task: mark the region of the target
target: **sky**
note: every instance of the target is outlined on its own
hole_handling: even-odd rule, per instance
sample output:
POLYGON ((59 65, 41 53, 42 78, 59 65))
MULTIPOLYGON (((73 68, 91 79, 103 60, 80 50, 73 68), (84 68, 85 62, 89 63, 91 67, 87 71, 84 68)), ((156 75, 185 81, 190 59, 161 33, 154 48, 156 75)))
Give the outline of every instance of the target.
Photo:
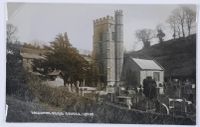
MULTIPOLYGON (((84 4, 44 3, 8 3, 7 10, 8 18, 7 22, 12 24, 17 27, 18 31, 17 31, 16 35, 19 41, 24 42, 32 43, 33 42, 39 42, 44 44, 48 44, 49 42, 53 41, 56 36, 60 33, 67 32, 70 43, 75 47, 79 49, 83 49, 92 51, 92 47, 93 39, 92 41, 93 31, 93 20, 109 15, 114 17, 114 11, 119 9, 123 10, 124 18, 123 16, 124 26, 124 47, 126 51, 134 50, 138 50, 142 47, 142 43, 137 41, 137 39, 135 36, 135 31, 139 29, 147 28, 151 29, 155 29, 158 24, 164 25, 163 30, 166 35, 164 39, 167 40, 171 38, 172 34, 166 22, 167 19, 174 9, 181 5, 148 5, 120 4, 116 5, 112 4, 84 4)), ((152 44, 158 43, 158 39, 152 40, 152 44)), ((195 6, 191 6, 189 7, 195 8, 195 6)))

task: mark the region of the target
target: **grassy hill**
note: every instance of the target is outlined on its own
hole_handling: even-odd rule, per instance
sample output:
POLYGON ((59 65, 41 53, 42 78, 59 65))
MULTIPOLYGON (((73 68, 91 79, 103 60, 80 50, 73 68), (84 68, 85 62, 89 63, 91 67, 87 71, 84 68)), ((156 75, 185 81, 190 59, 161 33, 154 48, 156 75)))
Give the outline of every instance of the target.
POLYGON ((124 55, 129 56, 148 59, 154 59, 164 67, 165 71, 165 77, 171 77, 169 76, 176 77, 186 77, 195 78, 196 76, 196 34, 195 34, 185 38, 187 39, 182 38, 173 40, 169 40, 162 43, 156 44, 147 49, 143 49, 138 51, 134 51, 126 54, 124 55))

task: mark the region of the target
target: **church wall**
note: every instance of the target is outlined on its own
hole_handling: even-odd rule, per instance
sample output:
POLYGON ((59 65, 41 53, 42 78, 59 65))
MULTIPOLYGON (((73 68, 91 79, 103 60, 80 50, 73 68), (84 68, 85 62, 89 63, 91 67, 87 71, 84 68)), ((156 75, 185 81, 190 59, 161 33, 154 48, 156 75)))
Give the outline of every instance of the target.
POLYGON ((135 65, 135 61, 134 63, 129 57, 124 59, 123 69, 122 76, 123 80, 127 83, 127 82, 129 83, 125 85, 129 85, 128 86, 133 88, 137 86, 138 88, 140 84, 140 69, 136 63, 135 65), (129 80, 131 81, 126 81, 129 80))

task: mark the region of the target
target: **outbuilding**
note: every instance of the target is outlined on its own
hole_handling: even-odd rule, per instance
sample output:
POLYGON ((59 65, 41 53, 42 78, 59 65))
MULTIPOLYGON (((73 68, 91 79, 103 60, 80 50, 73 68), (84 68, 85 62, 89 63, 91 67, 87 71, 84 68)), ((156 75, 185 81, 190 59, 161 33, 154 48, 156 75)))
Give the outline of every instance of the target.
POLYGON ((152 77, 156 82, 158 90, 159 88, 159 93, 162 94, 163 94, 163 90, 164 74, 164 69, 159 63, 154 60, 150 59, 142 59, 130 57, 129 57, 125 59, 124 63, 123 74, 123 78, 125 82, 126 86, 127 86, 130 88, 137 88, 137 89, 142 86, 143 86, 143 80, 147 78, 148 77, 152 77))

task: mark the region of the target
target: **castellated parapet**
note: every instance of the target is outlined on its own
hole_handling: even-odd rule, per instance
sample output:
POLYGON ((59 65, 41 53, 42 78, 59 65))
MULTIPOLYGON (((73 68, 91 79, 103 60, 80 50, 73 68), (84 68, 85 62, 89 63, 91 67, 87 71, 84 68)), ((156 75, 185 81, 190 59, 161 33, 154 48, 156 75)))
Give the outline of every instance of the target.
POLYGON ((123 15, 123 11, 121 10, 115 10, 115 15, 123 15))
POLYGON ((114 17, 113 16, 109 16, 108 14, 108 16, 97 19, 93 21, 94 23, 94 25, 100 25, 110 23, 114 24, 115 20, 114 22, 114 17))

